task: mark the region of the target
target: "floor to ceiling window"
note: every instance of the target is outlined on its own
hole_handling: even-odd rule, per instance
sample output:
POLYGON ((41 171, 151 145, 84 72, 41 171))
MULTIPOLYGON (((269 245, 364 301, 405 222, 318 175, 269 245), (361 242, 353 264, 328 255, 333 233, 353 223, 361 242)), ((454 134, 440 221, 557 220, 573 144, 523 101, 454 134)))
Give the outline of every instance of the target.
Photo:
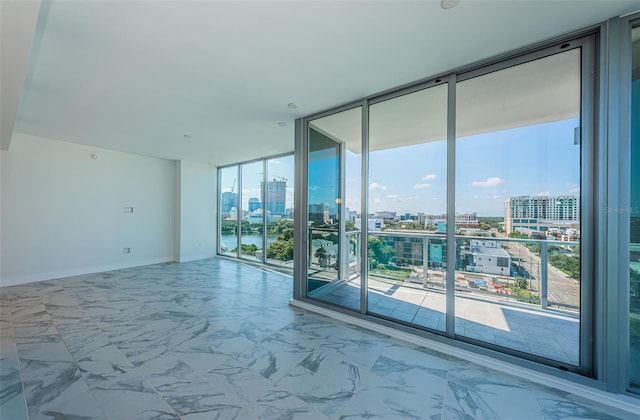
POLYGON ((381 316, 442 331, 446 329, 446 271, 447 155, 447 105, 448 83, 440 84, 370 105, 368 208, 371 214, 368 236, 369 261, 368 292, 368 312, 381 316))
POLYGON ((629 286, 630 294, 630 349, 629 353, 630 371, 630 383, 633 388, 640 389, 640 27, 635 27, 632 31, 632 85, 631 90, 632 94, 631 115, 631 190, 630 210, 630 282, 629 286))
POLYGON ((592 187, 592 113, 586 111, 593 103, 593 38, 587 37, 551 46, 475 69, 448 75, 364 100, 358 104, 304 119, 303 150, 308 150, 301 166, 305 172, 307 201, 304 250, 303 296, 391 321, 576 372, 588 372, 592 347, 584 343, 593 322, 581 307, 592 298, 592 270, 586 268, 593 250, 582 229, 593 208, 591 197, 582 193, 592 187))
POLYGON ((264 198, 262 192, 262 187, 264 175, 264 160, 241 165, 241 216, 240 221, 241 227, 240 256, 243 258, 261 261, 264 247, 263 244, 264 220, 265 209, 264 208, 264 198))
POLYGON ((459 82, 456 88, 456 213, 495 217, 501 224, 493 225, 476 221, 475 225, 456 224, 456 270, 455 331, 457 335, 572 365, 579 365, 581 274, 580 270, 581 198, 581 49, 579 44, 572 48, 568 44, 561 52, 506 67, 459 82))
POLYGON ((293 194, 294 162, 293 155, 284 155, 271 158, 219 168, 219 241, 219 254, 249 260, 266 262, 292 268, 293 262, 293 194))
MULTIPOLYGON (((293 237, 294 233, 293 216, 293 201, 294 159, 291 155, 266 160, 267 168, 265 200, 267 204, 266 211, 266 260, 270 263, 291 266, 293 261, 293 237)), ((262 189, 265 188, 263 183, 262 189)))
POLYGON ((237 191, 238 185, 238 165, 226 167, 219 170, 219 224, 218 222, 220 236, 218 242, 219 246, 218 252, 225 255, 230 256, 237 257, 237 252, 232 252, 232 250, 237 251, 238 231, 238 195, 237 191))

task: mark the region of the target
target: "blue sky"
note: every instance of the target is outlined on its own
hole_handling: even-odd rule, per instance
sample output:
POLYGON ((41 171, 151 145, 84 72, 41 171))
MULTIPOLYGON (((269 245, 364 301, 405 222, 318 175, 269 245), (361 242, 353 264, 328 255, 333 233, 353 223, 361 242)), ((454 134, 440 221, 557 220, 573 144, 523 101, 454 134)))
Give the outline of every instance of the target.
MULTIPOLYGON (((549 195, 579 194, 580 170, 580 147, 574 144, 574 130, 579 124, 578 118, 461 138, 456 142, 456 211, 461 213, 474 212, 481 216, 503 216, 504 200, 511 196, 544 194, 549 195)), ((369 182, 369 212, 389 210, 399 214, 423 212, 429 214, 446 213, 446 141, 428 143, 378 151, 370 153, 369 182)), ((360 167, 360 157, 348 152, 347 157, 347 182, 346 203, 351 209, 359 211, 360 167)))
MULTIPOLYGON (((546 194, 550 195, 579 194, 580 170, 580 149, 574 142, 574 130, 579 124, 577 118, 461 138, 457 139, 456 184, 456 211, 460 213, 475 212, 482 216, 503 216, 504 200, 511 196, 546 194)), ((399 214, 423 212, 429 214, 446 213, 446 141, 427 143, 370 153, 369 183, 370 212, 389 210, 399 214)), ((328 155, 317 158, 310 168, 310 203, 325 203, 335 205, 337 180, 333 175, 337 164, 328 155)), ((360 156, 348 151, 346 163, 346 205, 352 210, 360 211, 360 156)), ((293 207, 293 156, 270 160, 269 175, 287 177, 287 207, 293 207)), ((244 168, 243 176, 244 208, 250 197, 260 197, 261 168, 257 166, 244 168)), ((222 174, 222 191, 228 191, 233 180, 232 175, 222 174)))
MULTIPOLYGON (((286 208, 292 208, 294 195, 293 193, 294 179, 294 160, 293 155, 281 157, 267 160, 268 179, 271 180, 275 177, 279 179, 283 177, 287 179, 286 200, 286 208)), ((242 198, 243 204, 243 209, 248 209, 248 199, 254 197, 261 198, 261 183, 263 179, 263 175, 262 162, 243 165, 242 180, 243 178, 243 194, 242 198)), ((222 170, 221 179, 221 183, 222 191, 230 191, 234 181, 237 177, 237 167, 230 167, 222 170)), ((233 192, 238 192, 238 185, 237 181, 233 192)))

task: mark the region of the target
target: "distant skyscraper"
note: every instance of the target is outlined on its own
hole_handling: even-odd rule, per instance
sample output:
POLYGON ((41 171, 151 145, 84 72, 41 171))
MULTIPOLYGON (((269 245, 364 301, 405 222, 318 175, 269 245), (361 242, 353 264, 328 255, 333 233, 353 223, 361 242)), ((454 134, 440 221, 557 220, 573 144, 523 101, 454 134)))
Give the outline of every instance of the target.
POLYGON ((222 195, 222 212, 226 213, 230 212, 232 208, 237 208, 238 200, 237 201, 238 194, 233 192, 223 192, 222 195))
POLYGON ((286 179, 284 178, 278 180, 274 178, 273 180, 267 182, 267 191, 266 195, 267 207, 267 211, 272 215, 285 215, 286 197, 286 179))
POLYGON ((252 197, 254 198, 250 198, 248 202, 248 210, 251 212, 253 212, 260 208, 261 208, 261 206, 260 199, 258 198, 252 197))

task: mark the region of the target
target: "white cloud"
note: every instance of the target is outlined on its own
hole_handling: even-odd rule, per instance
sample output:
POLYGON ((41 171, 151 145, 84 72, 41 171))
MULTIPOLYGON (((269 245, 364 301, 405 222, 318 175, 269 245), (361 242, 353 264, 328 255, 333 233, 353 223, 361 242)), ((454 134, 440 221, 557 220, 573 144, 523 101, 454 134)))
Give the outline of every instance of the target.
POLYGON ((549 196, 549 192, 541 192, 536 195, 540 196, 549 196))
POLYGON ((437 175, 435 174, 428 174, 420 179, 428 181, 432 180, 435 180, 437 177, 437 175))
POLYGON ((377 204, 381 203, 382 201, 382 199, 378 197, 374 198, 374 203, 377 204))
POLYGON ((565 186, 568 190, 569 193, 575 194, 580 192, 580 189, 579 184, 575 183, 566 183, 565 186))
POLYGON ((372 182, 369 186, 370 189, 373 190, 386 190, 387 188, 387 187, 376 182, 372 182))
POLYGON ((398 199, 399 197, 399 195, 398 195, 392 194, 394 195, 387 195, 387 198, 394 199, 398 199))
POLYGON ((413 189, 422 189, 427 188, 431 186, 431 184, 427 183, 422 183, 420 184, 415 184, 413 187, 413 189))
POLYGON ((505 181, 498 177, 490 177, 486 179, 488 180, 482 181, 476 181, 472 182, 471 186, 482 187, 491 187, 499 185, 503 183, 505 181))
POLYGON ((492 197, 494 199, 499 199, 500 197, 499 195, 495 194, 493 194, 492 197))
POLYGON ((478 195, 474 195, 473 197, 474 199, 478 199, 481 197, 478 195))

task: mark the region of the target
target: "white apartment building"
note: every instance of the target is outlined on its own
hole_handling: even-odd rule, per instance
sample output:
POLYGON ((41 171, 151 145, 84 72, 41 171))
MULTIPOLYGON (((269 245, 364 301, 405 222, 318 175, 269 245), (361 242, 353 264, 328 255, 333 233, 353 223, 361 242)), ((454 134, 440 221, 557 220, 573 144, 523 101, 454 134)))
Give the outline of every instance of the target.
POLYGON ((509 233, 518 231, 523 229, 540 232, 545 231, 551 228, 557 228, 562 230, 569 229, 579 229, 580 213, 580 200, 578 196, 572 195, 550 196, 540 195, 542 196, 519 196, 511 197, 505 201, 504 216, 505 230, 509 233))
POLYGON ((465 266, 466 271, 506 276, 510 276, 510 266, 511 262, 510 255, 503 249, 498 241, 494 240, 485 240, 471 239, 469 250, 465 253, 471 254, 470 263, 465 266))

